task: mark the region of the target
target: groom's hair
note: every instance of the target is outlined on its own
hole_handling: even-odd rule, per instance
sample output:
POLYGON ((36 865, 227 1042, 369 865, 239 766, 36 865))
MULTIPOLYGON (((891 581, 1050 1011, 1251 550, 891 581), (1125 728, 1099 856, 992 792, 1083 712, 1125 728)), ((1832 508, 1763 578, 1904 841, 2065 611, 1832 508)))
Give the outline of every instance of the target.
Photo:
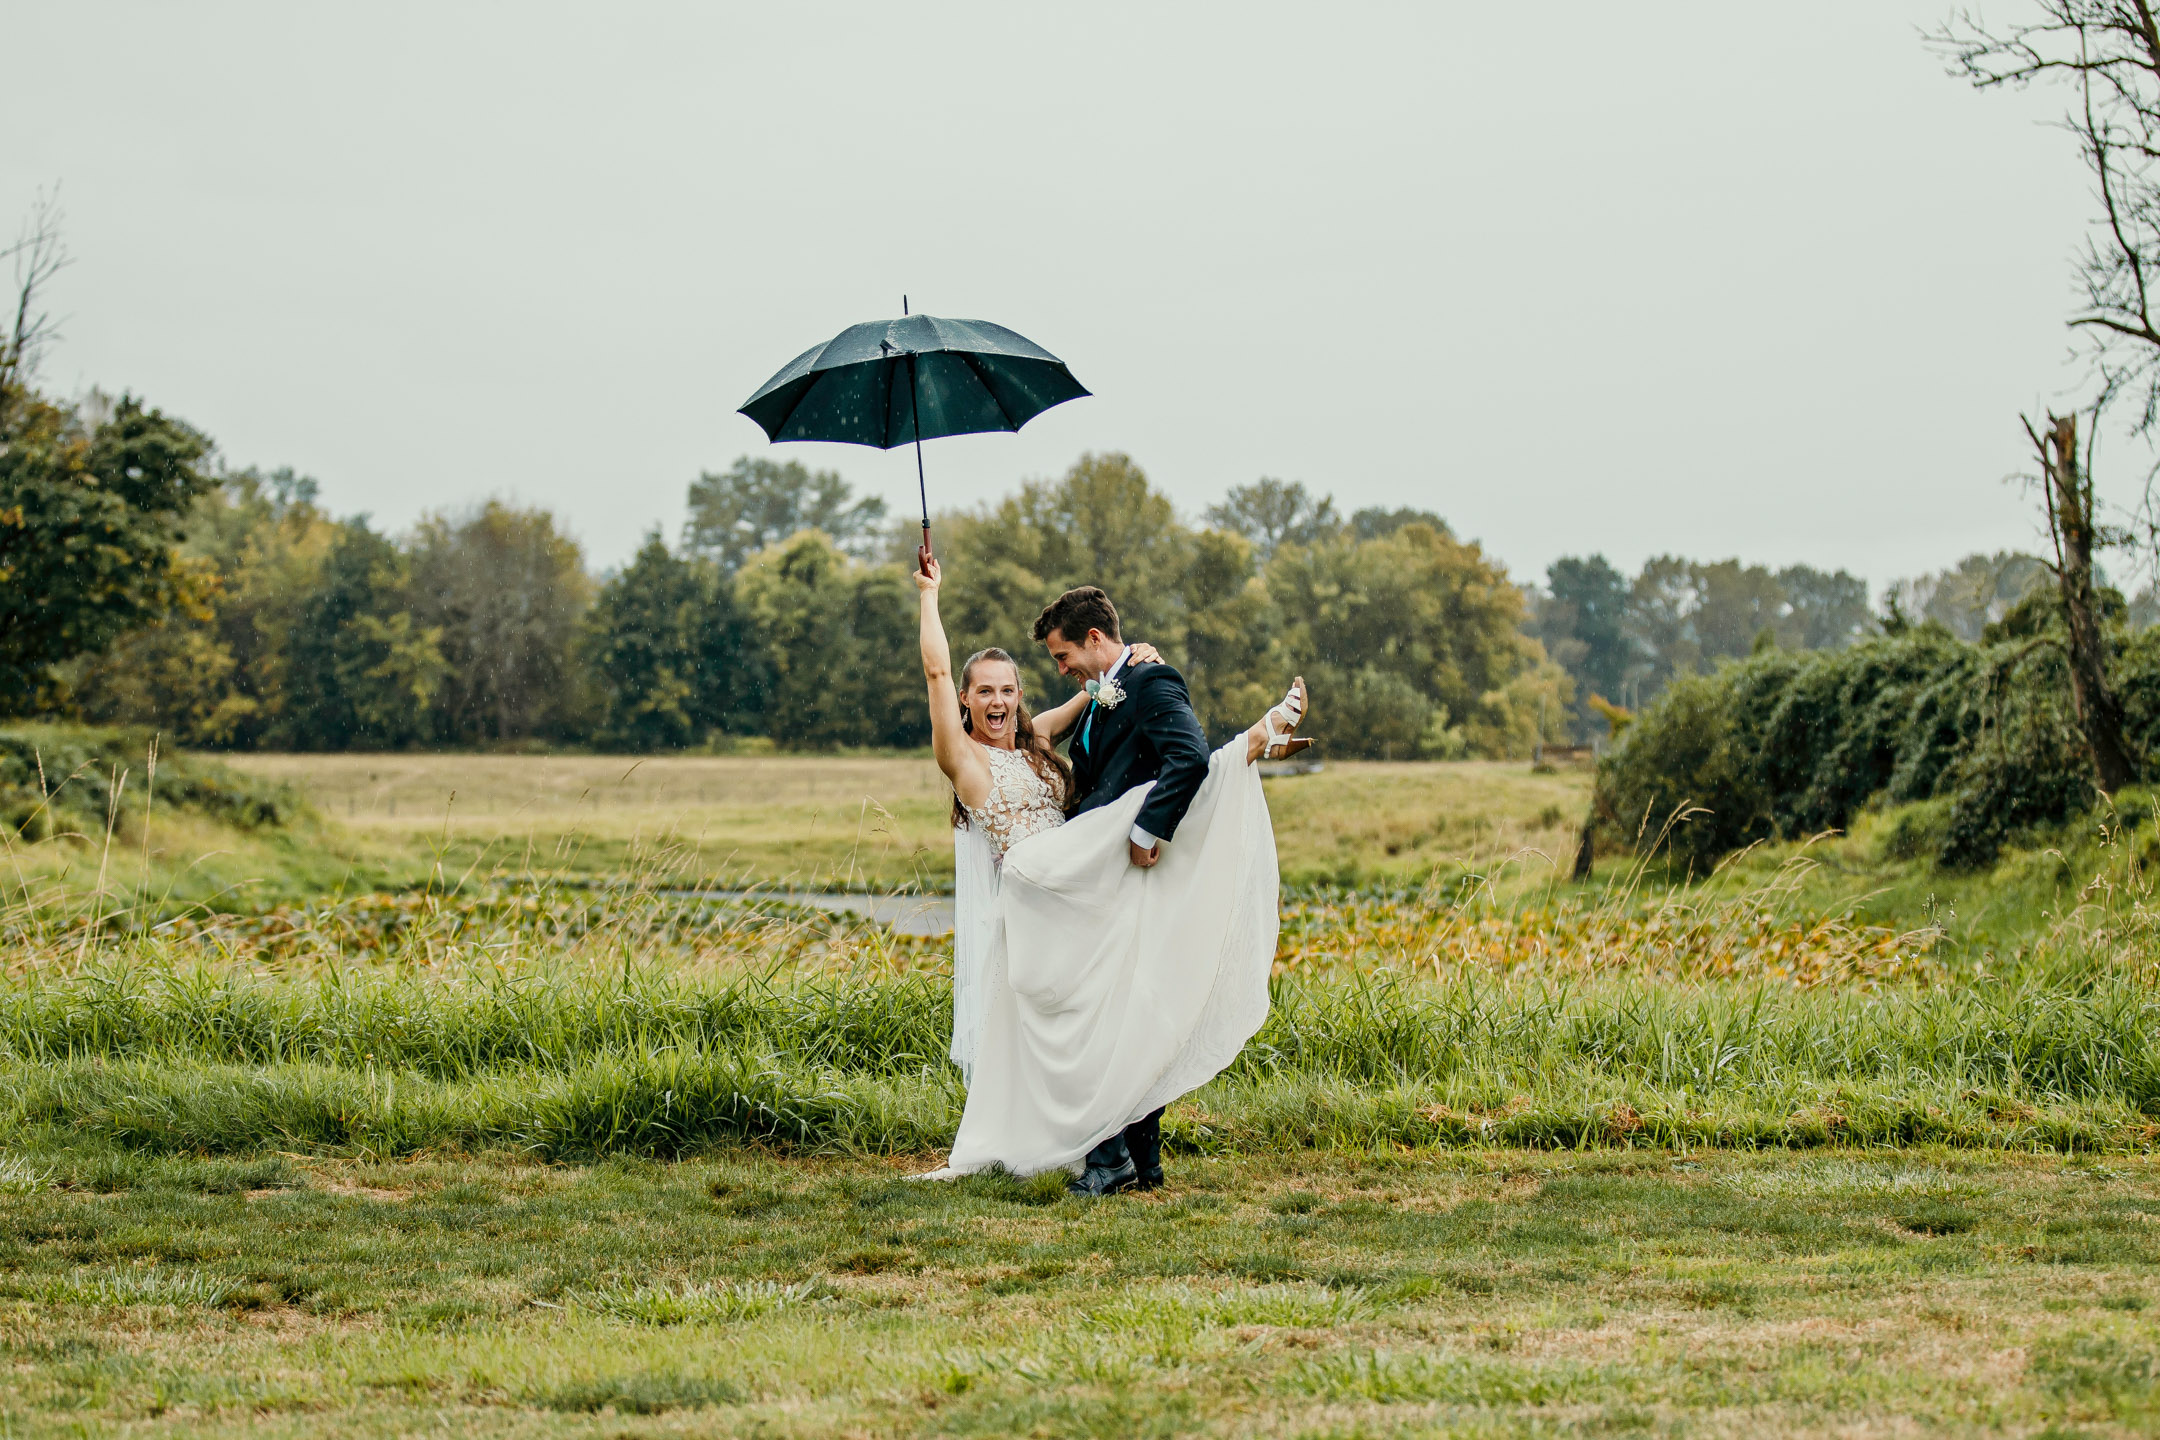
POLYGON ((1033 627, 1033 639, 1044 642, 1054 631, 1073 643, 1083 642, 1090 630, 1098 630, 1109 639, 1121 640, 1117 613, 1107 593, 1095 586, 1083 586, 1064 593, 1041 612, 1033 627))

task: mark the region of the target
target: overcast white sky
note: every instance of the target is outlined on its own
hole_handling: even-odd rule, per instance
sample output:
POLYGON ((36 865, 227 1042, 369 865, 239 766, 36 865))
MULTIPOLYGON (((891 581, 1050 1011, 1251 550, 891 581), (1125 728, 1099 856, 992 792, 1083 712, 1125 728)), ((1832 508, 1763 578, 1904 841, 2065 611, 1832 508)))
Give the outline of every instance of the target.
MULTIPOLYGON (((1084 449, 1126 449, 1188 514, 1261 474, 1301 480, 1346 505, 1430 506, 1530 579, 1558 554, 1601 551, 1627 569, 1656 552, 1849 567, 1879 583, 1983 549, 2034 544, 2029 504, 2000 478, 2023 463, 2017 414, 2064 395, 2069 260, 2090 207, 2052 95, 1973 95, 1915 37, 1948 2, 1829 0, 1803 8, 1710 3, 1085 5, 187 5, 0 2, 11 60, 0 103, 0 219, 10 230, 40 186, 61 182, 75 264, 55 290, 67 335, 46 370, 52 389, 130 388, 207 429, 233 464, 291 465, 320 479, 329 504, 393 527, 497 493, 557 509, 599 566, 620 562, 655 521, 677 530, 687 482, 767 444, 735 407, 787 360, 850 323, 915 309, 1005 323, 1061 355, 1094 392, 1011 435, 941 440, 928 453, 933 504, 973 503, 1062 470, 1084 449)), ((909 453, 789 445, 905 511, 914 499, 909 453)), ((2143 460, 2118 446, 2115 492, 2131 492, 2143 460)))

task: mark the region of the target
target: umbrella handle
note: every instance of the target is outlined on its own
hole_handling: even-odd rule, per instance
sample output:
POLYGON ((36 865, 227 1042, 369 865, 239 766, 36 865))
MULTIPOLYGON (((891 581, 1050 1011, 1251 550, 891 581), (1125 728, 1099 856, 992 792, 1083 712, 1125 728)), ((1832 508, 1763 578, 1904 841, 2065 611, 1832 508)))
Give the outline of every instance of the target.
POLYGON ((922 524, 922 541, 918 554, 918 562, 919 572, 925 576, 929 574, 929 561, 934 558, 931 546, 931 528, 927 521, 922 524))

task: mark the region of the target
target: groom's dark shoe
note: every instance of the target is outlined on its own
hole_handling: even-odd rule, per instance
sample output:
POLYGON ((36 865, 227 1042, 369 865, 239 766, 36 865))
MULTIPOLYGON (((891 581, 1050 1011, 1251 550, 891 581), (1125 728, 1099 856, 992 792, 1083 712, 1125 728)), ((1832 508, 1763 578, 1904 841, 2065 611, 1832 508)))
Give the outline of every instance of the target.
POLYGON ((1088 1152, 1083 1173, 1069 1181, 1070 1193, 1100 1197, 1112 1194, 1134 1187, 1137 1177, 1134 1162, 1122 1135, 1112 1135, 1088 1152))
POLYGON ((1121 1135, 1134 1164, 1136 1187, 1142 1190, 1158 1189, 1164 1182, 1164 1173, 1161 1161, 1161 1137, 1160 1124, 1163 1110, 1158 1108, 1155 1112, 1127 1127, 1121 1135))

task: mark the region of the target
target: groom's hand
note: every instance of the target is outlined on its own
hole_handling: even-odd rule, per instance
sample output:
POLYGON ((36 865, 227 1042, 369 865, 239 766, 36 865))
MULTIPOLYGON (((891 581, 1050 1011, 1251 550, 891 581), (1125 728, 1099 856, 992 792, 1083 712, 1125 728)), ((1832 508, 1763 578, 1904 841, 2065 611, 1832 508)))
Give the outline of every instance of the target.
POLYGON ((1145 848, 1129 840, 1128 844, 1131 863, 1138 868, 1150 868, 1157 864, 1160 857, 1160 844, 1145 848))

